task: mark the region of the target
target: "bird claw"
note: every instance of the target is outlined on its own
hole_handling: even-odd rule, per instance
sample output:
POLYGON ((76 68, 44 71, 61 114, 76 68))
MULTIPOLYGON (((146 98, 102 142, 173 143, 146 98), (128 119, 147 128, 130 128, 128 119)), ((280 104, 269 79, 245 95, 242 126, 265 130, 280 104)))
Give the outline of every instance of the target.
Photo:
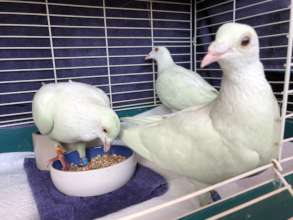
POLYGON ((62 170, 64 171, 69 169, 68 164, 65 159, 63 154, 64 152, 64 150, 59 146, 57 146, 56 149, 56 156, 53 158, 49 159, 48 164, 48 166, 54 162, 55 161, 59 160, 62 166, 62 170))

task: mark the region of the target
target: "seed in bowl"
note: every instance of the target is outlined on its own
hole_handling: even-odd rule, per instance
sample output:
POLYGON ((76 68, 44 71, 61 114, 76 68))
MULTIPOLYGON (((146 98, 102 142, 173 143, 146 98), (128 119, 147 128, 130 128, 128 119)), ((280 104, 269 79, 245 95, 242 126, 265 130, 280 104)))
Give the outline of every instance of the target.
POLYGON ((108 167, 126 160, 126 157, 124 156, 113 154, 114 155, 104 154, 105 155, 101 156, 100 155, 90 160, 89 164, 88 165, 84 167, 76 165, 71 164, 69 168, 69 171, 83 171, 97 169, 108 167))

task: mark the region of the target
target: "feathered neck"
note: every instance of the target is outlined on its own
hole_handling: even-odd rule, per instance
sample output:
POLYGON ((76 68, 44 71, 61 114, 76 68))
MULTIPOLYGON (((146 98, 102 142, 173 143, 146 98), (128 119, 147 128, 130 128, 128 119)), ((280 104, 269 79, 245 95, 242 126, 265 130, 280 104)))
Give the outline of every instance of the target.
POLYGON ((221 63, 221 67, 223 70, 223 77, 219 96, 215 104, 214 112, 223 111, 231 113, 230 111, 233 109, 237 111, 238 107, 241 112, 245 105, 243 107, 243 103, 248 102, 252 100, 260 100, 271 95, 272 91, 270 86, 265 77, 264 72, 263 66, 261 62, 257 60, 257 61, 249 63, 244 64, 240 62, 236 66, 232 66, 221 63))
POLYGON ((162 72, 163 71, 170 66, 174 64, 174 62, 170 54, 169 53, 167 54, 163 55, 165 56, 161 56, 155 61, 157 61, 158 71, 158 72, 162 72))
POLYGON ((252 86, 256 84, 250 81, 253 81, 257 83, 258 83, 263 80, 265 80, 264 71, 264 69, 262 63, 258 60, 251 62, 246 62, 243 60, 239 60, 236 62, 220 62, 221 69, 223 70, 223 77, 221 89, 225 87, 227 83, 228 87, 230 85, 243 85, 247 87, 251 87, 252 86), (250 82, 250 84, 247 83, 250 82))

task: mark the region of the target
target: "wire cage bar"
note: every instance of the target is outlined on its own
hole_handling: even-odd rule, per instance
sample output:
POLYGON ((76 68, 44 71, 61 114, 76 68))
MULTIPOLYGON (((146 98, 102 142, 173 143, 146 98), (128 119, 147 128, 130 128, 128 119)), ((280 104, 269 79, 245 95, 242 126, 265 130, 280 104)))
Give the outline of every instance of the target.
MULTIPOLYGON (((282 106, 281 116, 282 120, 282 124, 281 137, 279 138, 283 139, 285 132, 286 119, 290 118, 292 114, 292 113, 287 114, 288 100, 289 92, 290 78, 291 74, 292 58, 293 37, 293 11, 292 6, 290 12, 289 32, 287 36, 288 40, 288 45, 286 62, 285 67, 286 67, 284 81, 283 97, 282 106)), ((282 144, 286 142, 286 138, 284 141, 280 141, 280 142, 279 161, 283 160, 282 159, 282 144)), ((291 0, 291 6, 293 5, 293 1, 291 0)))
MULTIPOLYGON (((291 187, 284 176, 292 172, 283 172, 282 167, 286 164, 293 162, 293 157, 283 157, 282 145, 293 141, 293 137, 285 137, 285 126, 287 121, 293 119, 293 91, 290 78, 292 70, 293 24, 292 0, 290 4, 278 4, 272 0, 250 0, 240 4, 240 0, 217 1, 210 5, 211 0, 175 0, 171 1, 161 0, 136 0, 133 6, 130 1, 112 1, 104 0, 92 2, 88 0, 83 4, 49 0, 30 1, 14 0, 0 0, 0 39, 0 128, 29 125, 33 123, 31 107, 33 95, 43 83, 65 82, 71 80, 89 83, 102 89, 109 95, 113 109, 117 112, 158 106, 160 102, 155 92, 156 67, 154 63, 144 61, 144 56, 155 46, 165 46, 169 48, 176 63, 190 69, 194 69, 216 88, 220 88, 221 76, 221 68, 216 63, 205 69, 200 68, 200 62, 215 34, 218 27, 227 22, 238 22, 250 24, 259 33, 260 43, 260 56, 265 68, 266 75, 282 108, 282 134, 280 138, 280 150, 278 159, 271 163, 195 192, 145 210, 129 215, 123 219, 135 219, 181 203, 223 186, 266 170, 271 170, 273 174, 268 180, 238 193, 232 196, 239 195, 276 179, 280 181, 282 187, 212 217, 209 219, 218 219, 271 197, 284 191, 293 192, 291 187)), ((212 204, 192 212, 199 211, 214 204, 212 204)), ((226 197, 222 202, 231 197, 226 197)))
POLYGON ((113 108, 118 111, 134 108, 156 106, 160 104, 155 91, 154 83, 156 76, 156 71, 154 63, 144 61, 144 57, 155 45, 168 46, 176 62, 189 68, 192 66, 192 9, 190 0, 178 1, 136 1, 134 6, 126 0, 120 4, 116 1, 98 1, 94 3, 86 0, 84 4, 62 1, 58 3, 52 0, 32 1, 8 0, 1 0, 0 21, 0 29, 3 30, 0 36, 0 52, 6 50, 7 54, 0 54, 0 80, 0 127, 8 127, 28 124, 29 116, 31 117, 31 100, 34 94, 43 83, 61 82, 71 80, 89 83, 100 87, 109 95, 113 108))

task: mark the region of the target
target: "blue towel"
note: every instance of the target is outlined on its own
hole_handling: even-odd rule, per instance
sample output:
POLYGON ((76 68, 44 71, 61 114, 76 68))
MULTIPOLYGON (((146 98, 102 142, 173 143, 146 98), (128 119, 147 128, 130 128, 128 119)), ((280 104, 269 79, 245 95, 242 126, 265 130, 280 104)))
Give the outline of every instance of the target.
POLYGON ((130 206, 161 195, 167 191, 168 186, 166 181, 163 177, 146 167, 138 165, 135 173, 131 180, 124 186, 110 193, 98 196, 90 197, 75 197, 67 196, 57 190, 50 179, 50 175, 48 171, 40 171, 36 166, 35 158, 26 158, 24 162, 24 166, 32 192, 37 205, 41 220, 59 220, 63 219, 70 220, 86 220, 104 216, 130 206))

